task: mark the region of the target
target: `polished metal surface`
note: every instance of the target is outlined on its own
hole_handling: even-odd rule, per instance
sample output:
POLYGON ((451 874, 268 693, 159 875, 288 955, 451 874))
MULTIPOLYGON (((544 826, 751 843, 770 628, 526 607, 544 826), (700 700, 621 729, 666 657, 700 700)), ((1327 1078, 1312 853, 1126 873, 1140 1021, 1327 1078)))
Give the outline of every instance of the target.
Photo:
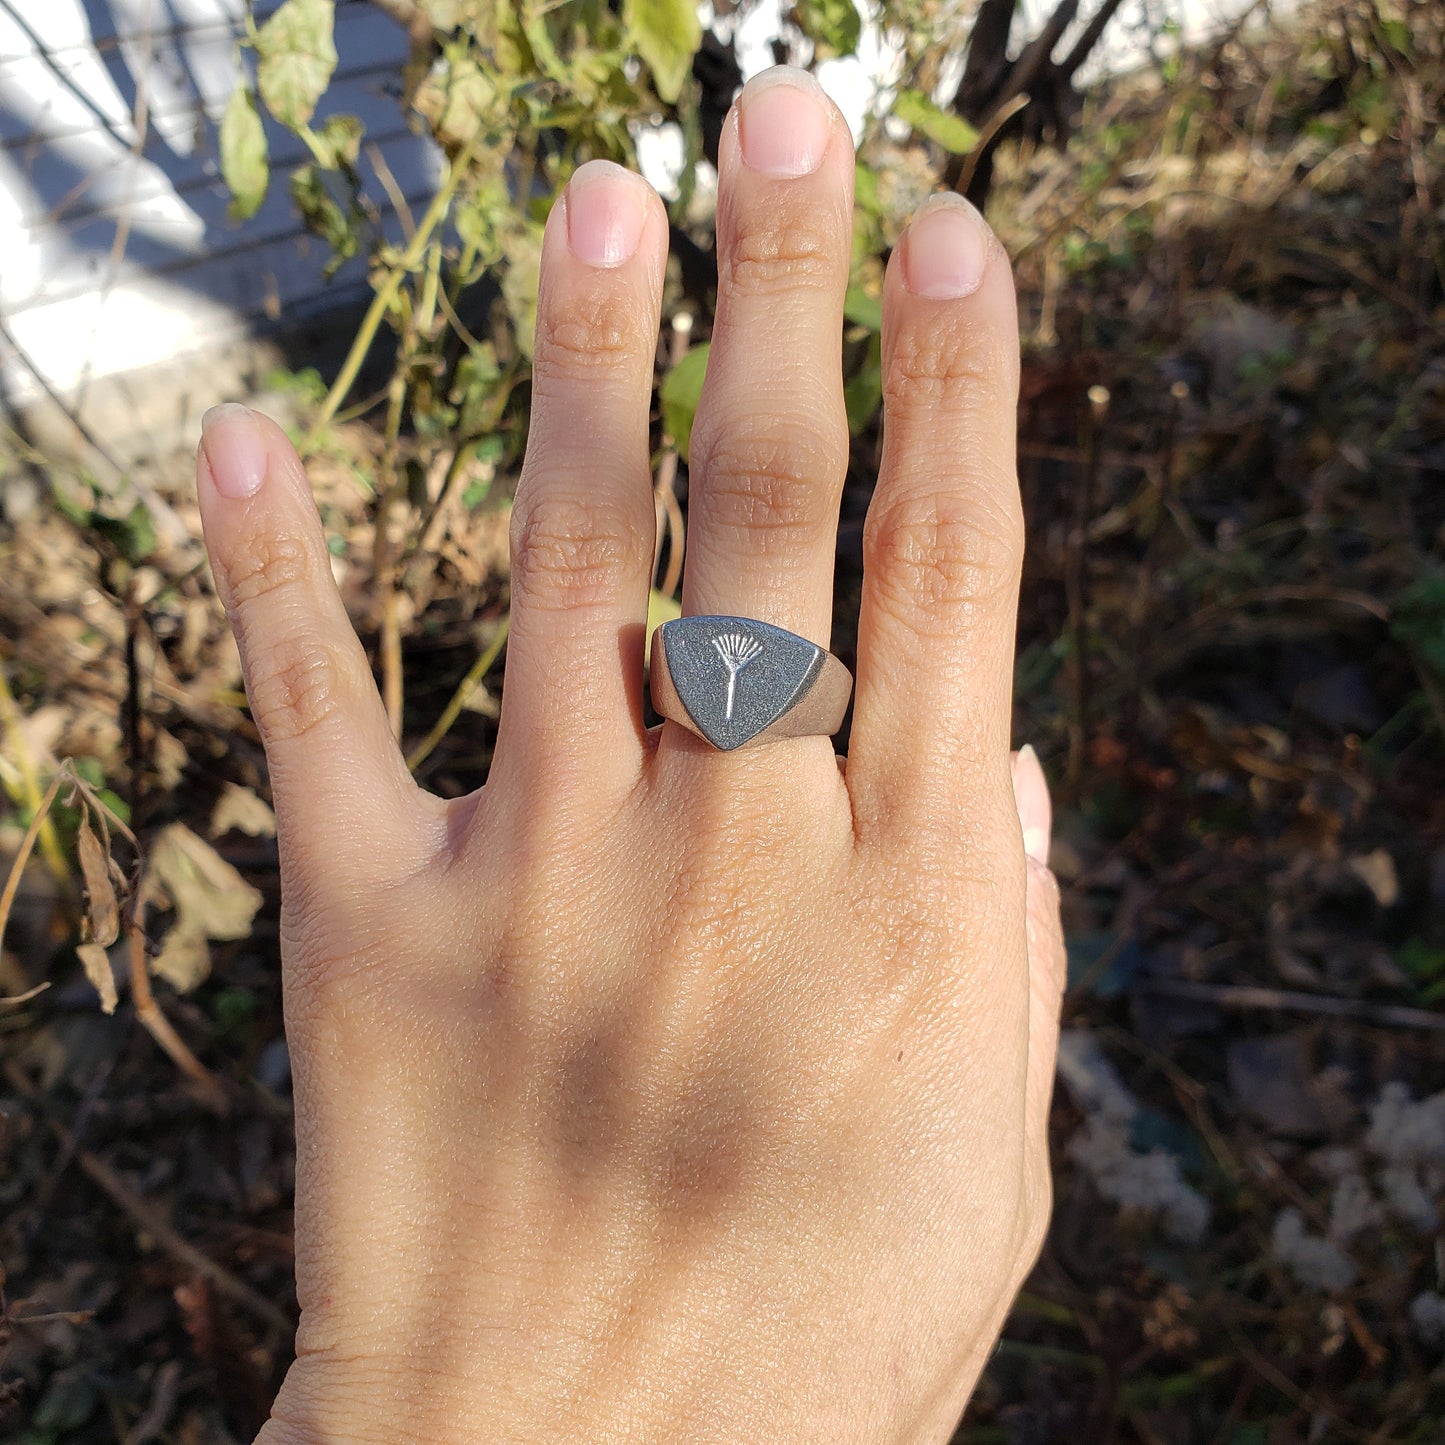
POLYGON ((802 637, 766 623, 739 617, 705 615, 681 618, 663 624, 653 635, 650 677, 652 703, 660 714, 681 724, 726 752, 769 739, 790 736, 834 734, 842 723, 853 681, 846 667, 831 653, 802 637))

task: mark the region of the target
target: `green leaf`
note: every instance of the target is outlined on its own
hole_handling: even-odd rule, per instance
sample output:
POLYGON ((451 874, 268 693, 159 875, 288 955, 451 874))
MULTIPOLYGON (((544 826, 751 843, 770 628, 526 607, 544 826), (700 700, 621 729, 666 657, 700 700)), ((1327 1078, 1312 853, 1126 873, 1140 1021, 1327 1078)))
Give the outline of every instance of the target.
POLYGON ((684 461, 688 458, 691 430, 703 384, 711 343, 704 343, 689 350, 665 378, 660 389, 664 429, 672 439, 684 461))
POLYGON ((151 513, 144 503, 137 502, 123 518, 107 516, 98 511, 90 515, 89 524, 94 531, 111 545, 119 556, 133 564, 141 563, 154 552, 158 541, 151 513))
POLYGON ((693 0, 624 0, 623 21, 631 43, 650 69, 659 98, 668 104, 676 102, 690 70, 692 59, 701 44, 702 31, 693 0))
POLYGON ((960 117, 940 109, 924 92, 906 89, 899 92, 894 103, 893 114, 924 136, 953 154, 962 155, 972 151, 979 139, 979 131, 960 117))
POLYGON ((877 413, 882 401, 881 340, 875 331, 870 337, 864 360, 857 373, 845 381, 844 390, 845 407, 850 435, 856 436, 864 431, 877 413))
POLYGON ((873 332, 881 332, 882 320, 882 299, 857 285, 848 288, 844 302, 844 316, 849 322, 873 332))
POLYGON ((317 166, 308 164, 297 169, 291 176, 289 186, 291 195, 308 230, 325 240, 333 254, 323 273, 329 278, 347 260, 358 254, 361 244, 355 217, 344 210, 327 188, 324 174, 317 166))
POLYGON ((309 123, 338 62, 333 38, 334 0, 287 0, 259 30, 255 43, 259 58, 257 80, 262 100, 276 120, 294 131, 309 123))
POLYGON ((311 141, 318 163, 329 169, 353 169, 357 164, 364 127, 359 117, 348 113, 329 117, 319 131, 312 132, 311 141))
POLYGON ((1379 22, 1384 37, 1390 46, 1406 58, 1412 54, 1412 35, 1408 25, 1404 20, 1381 18, 1379 22))
POLYGON ((502 247, 508 263, 502 282, 503 297, 512 321, 515 341, 519 352, 530 361, 535 337, 542 236, 542 227, 528 222, 504 240, 502 247))
POLYGON ((264 200, 269 184, 268 148, 263 126, 253 93, 246 85, 238 83, 231 93, 220 127, 219 142, 222 177, 233 195, 228 212, 232 220, 243 221, 255 214, 264 200))
POLYGON ((450 152, 460 150, 473 140, 480 128, 504 124, 510 90, 499 87, 497 75, 480 62, 465 40, 459 38, 444 49, 441 60, 433 66, 417 90, 413 102, 417 110, 432 126, 435 138, 450 152))
POLYGON ((521 29, 532 51, 537 68, 543 75, 562 84, 569 84, 573 78, 571 68, 558 52, 547 27, 547 12, 557 7, 550 5, 540 5, 534 0, 522 8, 521 29))
POLYGON ((479 342, 469 348, 457 363, 448 399, 458 410, 455 428, 463 435, 473 435, 487 425, 494 424, 498 408, 492 404, 499 391, 502 375, 494 346, 489 342, 479 342))
POLYGON ((850 55, 855 52, 861 33, 861 15, 852 0, 795 0, 794 18, 806 35, 814 42, 819 58, 850 55))

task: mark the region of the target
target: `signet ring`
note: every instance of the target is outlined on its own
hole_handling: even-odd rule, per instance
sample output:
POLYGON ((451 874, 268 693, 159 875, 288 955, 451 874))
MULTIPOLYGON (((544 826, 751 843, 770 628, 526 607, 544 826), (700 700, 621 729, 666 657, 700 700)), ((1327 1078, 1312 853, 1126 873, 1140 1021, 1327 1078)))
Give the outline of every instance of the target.
POLYGON ((670 620, 656 629, 651 640, 650 691, 655 711, 692 731, 719 750, 729 751, 776 738, 816 735, 832 736, 841 726, 852 689, 852 675, 840 659, 817 644, 784 629, 752 619, 731 616, 703 615, 670 620))

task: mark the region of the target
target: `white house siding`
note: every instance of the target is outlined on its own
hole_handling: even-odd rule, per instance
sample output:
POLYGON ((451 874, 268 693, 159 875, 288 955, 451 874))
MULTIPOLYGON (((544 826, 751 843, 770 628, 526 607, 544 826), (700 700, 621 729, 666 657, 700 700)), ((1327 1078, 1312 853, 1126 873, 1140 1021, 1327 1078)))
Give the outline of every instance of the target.
MULTIPOLYGON (((0 335, 0 396, 22 405, 40 393, 36 370, 72 406, 89 398, 92 383, 235 341, 259 321, 311 314, 365 286, 359 260, 328 284, 320 277, 326 248, 301 232, 285 186, 285 171, 304 157, 299 141, 267 122, 273 162, 273 190, 258 214, 242 226, 229 221, 217 161, 217 126, 236 75, 235 47, 245 0, 0 0, 0 312, 10 336, 0 335)), ((401 30, 365 0, 336 0, 337 71, 319 114, 358 113, 409 200, 424 203, 437 179, 436 152, 406 128, 397 96, 407 43, 401 30)), ((1124 70, 1143 59, 1162 20, 1177 20, 1189 44, 1251 7, 1255 0, 1127 0, 1095 65, 1102 70, 1124 70)), ((856 57, 822 64, 819 75, 858 133, 880 90, 889 86, 898 57, 871 22, 856 57)), ((770 62, 783 0, 762 0, 717 25, 734 40, 746 75, 770 62)), ((1054 7, 1055 0, 1023 0, 1019 44, 1054 7)), ((668 158, 651 135, 642 160, 653 178, 664 183, 668 158)), ((363 153, 369 193, 381 203, 385 195, 363 153)), ((281 0, 255 0, 256 19, 263 20, 281 0)), ((1077 25, 1082 25, 1098 0, 1084 0, 1077 25)), ((1294 0, 1271 0, 1274 13, 1294 8, 1294 0)))
MULTIPOLYGON (((286 188, 287 171, 305 158, 303 146, 268 121, 273 170, 271 194, 256 216, 241 225, 230 221, 217 158, 217 127, 235 79, 243 0, 0 0, 0 310, 10 337, 0 339, 0 388, 11 402, 24 403, 40 392, 36 369, 67 401, 78 402, 91 382, 232 341, 257 323, 317 311, 364 287, 362 261, 352 262, 330 284, 321 279, 327 248, 302 231, 286 188)), ((398 99, 407 40, 400 28, 363 0, 337 0, 338 70, 317 114, 357 113, 408 199, 424 206, 436 183, 435 150, 407 129, 398 99)), ((365 150, 361 166, 372 197, 385 200, 365 150)), ((280 0, 257 0, 258 22, 278 6, 280 0)))

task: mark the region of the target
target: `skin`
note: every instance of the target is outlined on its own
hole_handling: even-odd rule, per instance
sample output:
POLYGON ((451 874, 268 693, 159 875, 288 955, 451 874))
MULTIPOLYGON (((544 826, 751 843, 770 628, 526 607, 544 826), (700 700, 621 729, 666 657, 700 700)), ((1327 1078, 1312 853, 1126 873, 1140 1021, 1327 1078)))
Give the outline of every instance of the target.
MULTIPOLYGON (((385 1441, 946 1441, 1042 1241, 1049 1205, 1046 1129, 1063 971, 1056 890, 1047 869, 1048 793, 1032 750, 1009 757, 1010 693, 1022 529, 1013 455, 1018 357, 1014 292, 1006 256, 976 214, 947 200, 925 209, 891 256, 884 299, 885 453, 867 527, 850 757, 815 736, 720 755, 675 723, 644 728, 642 647, 653 535, 648 420, 667 232, 663 206, 639 178, 597 163, 580 171, 547 222, 529 442, 513 515, 512 625, 496 758, 485 788, 453 802, 425 795, 408 776, 338 595, 302 466, 275 424, 235 406, 209 416, 197 470, 206 541, 270 764, 281 851, 285 1004, 296 1097, 298 1355, 259 1439, 265 1445, 385 1441)), ((848 449, 840 370, 841 311, 850 257, 852 148, 844 120, 805 84, 776 75, 746 89, 722 145, 717 328, 693 440, 684 611, 755 616, 827 643, 837 509, 848 449)))

